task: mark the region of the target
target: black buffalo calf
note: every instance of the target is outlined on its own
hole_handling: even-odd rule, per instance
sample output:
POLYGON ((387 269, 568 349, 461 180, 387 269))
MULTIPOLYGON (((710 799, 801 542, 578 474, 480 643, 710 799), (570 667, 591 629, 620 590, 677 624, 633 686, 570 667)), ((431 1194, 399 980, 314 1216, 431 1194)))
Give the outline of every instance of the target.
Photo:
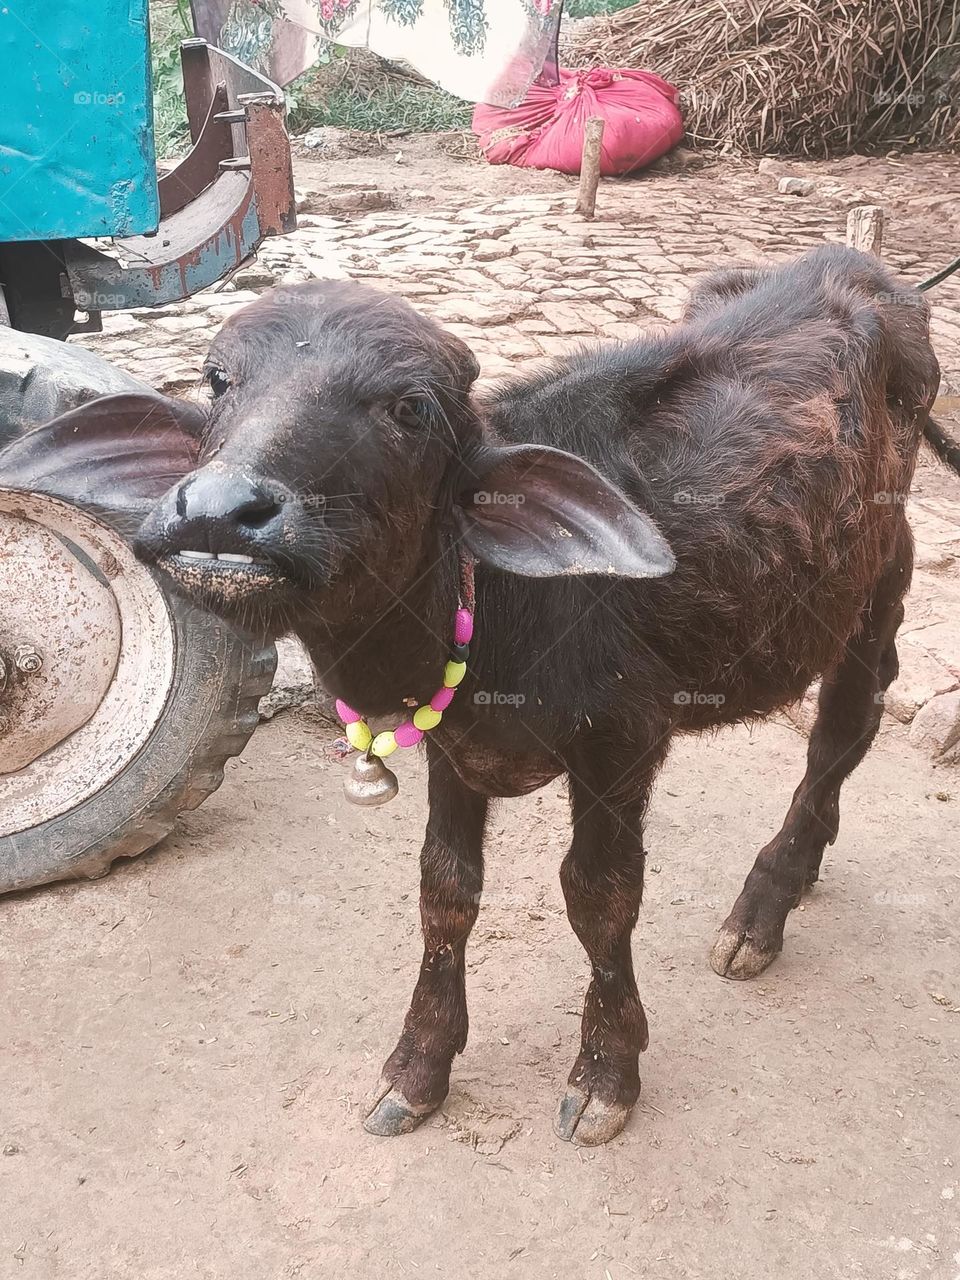
MULTIPOLYGON (((401 301, 355 284, 326 282, 276 289, 228 320, 212 346, 206 374, 216 398, 201 433, 187 420, 183 447, 197 465, 153 505, 139 532, 139 551, 212 608, 275 634, 296 630, 364 747, 367 717, 387 717, 405 742, 424 734, 429 764, 429 816, 422 860, 423 961, 410 1009, 364 1124, 378 1135, 408 1131, 445 1098, 452 1061, 468 1037, 463 955, 482 891, 484 826, 491 798, 525 793, 564 773, 569 780, 574 836, 560 873, 570 921, 591 962, 580 1046, 558 1114, 557 1133, 583 1143, 601 1143, 620 1131, 639 1093, 638 1057, 648 1038, 630 950, 643 885, 643 824, 650 791, 674 735, 764 716, 801 696, 815 677, 823 677, 806 770, 780 831, 761 851, 710 956, 719 975, 754 977, 781 949, 786 915, 817 877, 823 850, 837 836, 839 787, 868 749, 881 715, 880 695, 897 673, 895 637, 911 572, 911 541, 903 506, 925 429, 946 457, 951 446, 928 419, 938 380, 922 295, 904 288, 872 258, 831 246, 778 270, 723 272, 695 288, 684 322, 664 334, 572 355, 483 396, 471 390, 479 368, 468 347, 401 301), (465 678, 454 695, 464 649, 448 654, 454 630, 470 646, 465 678)), ((174 456, 167 428, 155 432, 159 454, 174 456)))

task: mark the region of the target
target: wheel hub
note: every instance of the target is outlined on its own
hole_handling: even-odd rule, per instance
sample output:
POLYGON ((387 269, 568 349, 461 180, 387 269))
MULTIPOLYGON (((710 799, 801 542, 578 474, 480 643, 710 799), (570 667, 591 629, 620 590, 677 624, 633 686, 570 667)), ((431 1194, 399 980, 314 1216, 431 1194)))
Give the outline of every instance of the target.
POLYGON ((0 521, 0 562, 5 586, 3 615, 0 619, 0 650, 7 675, 0 711, 0 775, 19 771, 88 721, 102 701, 116 670, 121 638, 120 615, 109 587, 73 549, 51 530, 29 518, 19 518, 8 512, 0 521))
POLYGON ((116 531, 71 505, 41 495, 0 489, 0 597, 4 602, 0 625, 0 836, 20 831, 68 810, 98 791, 127 764, 148 738, 161 713, 173 679, 174 644, 169 615, 160 588, 116 531))

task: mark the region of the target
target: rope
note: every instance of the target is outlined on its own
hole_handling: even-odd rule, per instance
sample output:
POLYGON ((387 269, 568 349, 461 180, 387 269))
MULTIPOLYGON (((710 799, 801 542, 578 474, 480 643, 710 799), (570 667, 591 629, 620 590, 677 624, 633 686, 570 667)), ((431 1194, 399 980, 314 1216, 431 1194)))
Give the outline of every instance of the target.
POLYGON ((926 291, 942 282, 960 269, 960 256, 954 261, 920 283, 915 287, 920 291, 926 291))

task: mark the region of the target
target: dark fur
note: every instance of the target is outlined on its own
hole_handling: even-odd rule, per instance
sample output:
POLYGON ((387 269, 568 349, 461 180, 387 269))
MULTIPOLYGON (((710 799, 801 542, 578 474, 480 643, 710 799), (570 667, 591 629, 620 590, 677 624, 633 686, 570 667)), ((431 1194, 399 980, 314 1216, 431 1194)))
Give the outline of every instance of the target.
MULTIPOLYGON (((893 305, 903 288, 877 261, 845 249, 823 248, 778 271, 723 272, 696 287, 685 322, 664 335, 582 352, 477 400, 468 393, 477 368, 463 345, 399 302, 356 286, 281 289, 227 323, 210 356, 234 383, 214 411, 204 458, 254 477, 283 500, 275 537, 226 528, 223 545, 267 548, 287 574, 284 582, 235 606, 277 631, 293 626, 305 639, 325 686, 369 715, 401 716, 403 697, 426 700, 436 687, 450 636, 457 580, 455 503, 466 487, 483 482, 490 442, 529 442, 560 448, 589 461, 652 518, 677 557, 673 574, 642 580, 591 575, 531 579, 478 565, 476 639, 465 684, 429 742, 430 812, 423 862, 424 961, 405 1028, 367 1123, 377 1133, 400 1133, 445 1096, 452 1058, 465 1044, 464 948, 480 894, 487 797, 523 793, 564 772, 569 775, 574 834, 561 874, 570 920, 591 961, 580 1051, 557 1122, 561 1135, 595 1143, 617 1133, 639 1091, 637 1058, 648 1037, 629 950, 643 881, 642 827, 649 791, 674 735, 762 716, 798 698, 817 675, 824 677, 807 770, 781 831, 761 853, 713 952, 714 967, 733 977, 758 973, 781 948, 786 914, 817 875, 823 847, 837 835, 839 785, 866 751, 879 723, 881 692, 896 674, 895 634, 912 565, 904 505, 938 380, 922 299, 893 305), (404 397, 418 401, 420 428, 397 425, 389 406, 404 397), (494 692, 524 699, 520 705, 478 704, 475 695, 494 692)), ((192 543, 168 502, 147 524, 143 545, 153 558, 192 543)))

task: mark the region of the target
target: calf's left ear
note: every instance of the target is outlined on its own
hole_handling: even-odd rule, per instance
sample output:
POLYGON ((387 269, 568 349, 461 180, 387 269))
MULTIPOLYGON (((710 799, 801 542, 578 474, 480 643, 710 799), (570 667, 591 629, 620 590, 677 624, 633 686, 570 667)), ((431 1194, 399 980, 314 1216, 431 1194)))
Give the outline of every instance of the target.
POLYGON ((465 547, 479 562, 526 577, 597 575, 645 578, 667 575, 675 568, 675 558, 655 524, 627 496, 583 459, 557 449, 532 445, 488 447, 467 465, 460 478, 455 513, 465 547))

